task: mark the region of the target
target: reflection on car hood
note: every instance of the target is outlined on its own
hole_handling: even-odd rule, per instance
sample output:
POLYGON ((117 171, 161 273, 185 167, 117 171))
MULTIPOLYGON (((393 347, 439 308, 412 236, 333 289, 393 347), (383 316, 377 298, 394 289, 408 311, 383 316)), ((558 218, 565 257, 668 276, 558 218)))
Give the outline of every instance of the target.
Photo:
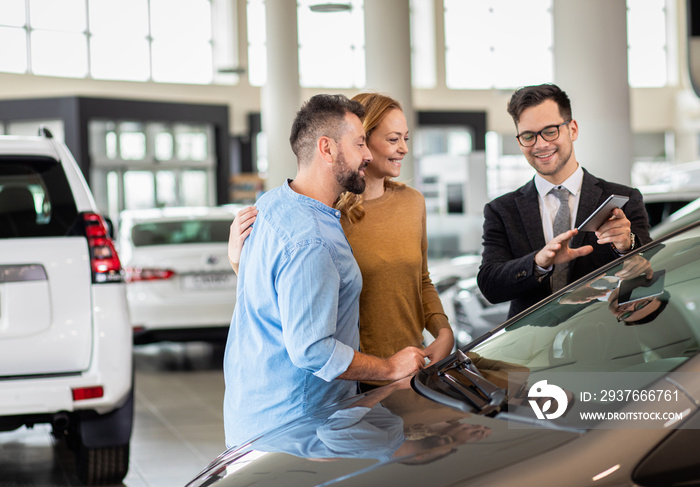
POLYGON ((354 479, 360 485, 451 485, 480 477, 549 450, 580 435, 572 432, 537 429, 509 429, 506 421, 462 412, 438 404, 416 394, 407 380, 350 399, 267 433, 238 449, 230 449, 187 486, 300 486, 325 485, 341 479, 354 479))

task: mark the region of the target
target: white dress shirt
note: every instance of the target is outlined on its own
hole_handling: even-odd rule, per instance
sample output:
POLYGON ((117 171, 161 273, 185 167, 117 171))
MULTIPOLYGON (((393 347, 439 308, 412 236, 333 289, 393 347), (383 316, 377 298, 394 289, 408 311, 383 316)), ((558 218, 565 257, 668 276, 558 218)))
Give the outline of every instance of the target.
POLYGON ((567 188, 571 194, 569 198, 570 211, 571 219, 570 228, 572 228, 576 219, 577 212, 583 178, 583 171, 580 164, 575 172, 566 180, 560 185, 555 185, 548 181, 538 174, 536 174, 534 180, 538 194, 539 203, 545 241, 548 242, 554 238, 553 231, 553 222, 560 205, 559 199, 553 194, 549 194, 552 188, 559 186, 567 188))

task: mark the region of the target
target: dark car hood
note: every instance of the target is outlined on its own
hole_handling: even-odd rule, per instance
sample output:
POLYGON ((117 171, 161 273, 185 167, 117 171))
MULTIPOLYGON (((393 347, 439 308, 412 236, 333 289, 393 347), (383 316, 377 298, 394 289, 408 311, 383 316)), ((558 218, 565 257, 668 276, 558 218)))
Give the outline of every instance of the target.
POLYGON ((580 436, 577 432, 537 428, 509 427, 509 421, 462 412, 439 404, 415 393, 405 380, 403 385, 381 388, 321 410, 283 427, 272 430, 246 445, 226 451, 188 486, 311 486, 334 484, 342 480, 342 485, 450 486, 474 479, 537 455, 580 436))

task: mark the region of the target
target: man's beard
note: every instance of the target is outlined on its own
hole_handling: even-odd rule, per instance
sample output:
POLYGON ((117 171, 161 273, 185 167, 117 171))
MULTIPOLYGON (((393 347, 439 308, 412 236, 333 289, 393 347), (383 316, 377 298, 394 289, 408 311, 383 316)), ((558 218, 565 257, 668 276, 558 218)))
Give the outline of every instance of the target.
POLYGON ((356 194, 360 194, 364 192, 366 184, 364 178, 360 176, 359 169, 354 171, 348 166, 343 153, 340 149, 334 170, 336 179, 340 186, 346 191, 356 194))

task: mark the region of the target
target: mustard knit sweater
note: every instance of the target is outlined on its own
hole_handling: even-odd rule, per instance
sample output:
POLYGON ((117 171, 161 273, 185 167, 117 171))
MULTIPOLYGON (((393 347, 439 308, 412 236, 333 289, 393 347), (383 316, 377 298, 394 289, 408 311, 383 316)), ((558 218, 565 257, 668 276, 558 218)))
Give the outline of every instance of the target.
POLYGON ((362 274, 363 285, 360 297, 360 343, 362 352, 381 357, 388 357, 407 346, 422 347, 422 333, 425 328, 435 337, 439 330, 450 326, 437 293, 430 279, 427 262, 426 209, 424 198, 420 192, 407 186, 396 187, 388 186, 381 198, 363 201, 365 216, 355 223, 350 223, 345 216, 340 220, 362 274))

